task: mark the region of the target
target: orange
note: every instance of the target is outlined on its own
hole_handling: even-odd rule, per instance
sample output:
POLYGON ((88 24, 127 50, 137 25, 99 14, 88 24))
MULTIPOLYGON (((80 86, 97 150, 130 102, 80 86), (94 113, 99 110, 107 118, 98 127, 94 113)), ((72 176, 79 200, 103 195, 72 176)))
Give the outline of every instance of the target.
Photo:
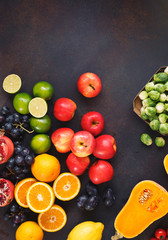
POLYGON ((34 177, 40 181, 47 182, 51 182, 55 180, 58 176, 60 173, 60 171, 61 167, 59 162, 57 158, 51 155, 47 154, 41 154, 37 156, 36 155, 34 162, 31 167, 31 170, 34 177))
POLYGON ((50 232, 55 232, 61 230, 65 225, 67 221, 67 216, 63 208, 57 205, 53 205, 48 211, 44 213, 40 213, 38 217, 38 223, 41 228, 45 231, 50 232))
POLYGON ((23 207, 28 208, 27 202, 26 198, 27 192, 29 188, 33 183, 37 182, 37 180, 33 178, 28 178, 24 179, 17 183, 16 187, 15 185, 15 190, 14 195, 15 193, 15 198, 18 204, 23 207))
POLYGON ((60 174, 58 178, 54 181, 53 187, 55 195, 59 200, 67 201, 72 199, 74 198, 78 195, 81 186, 80 181, 78 177, 71 173, 66 172, 61 174, 60 174))
POLYGON ((54 203, 55 198, 53 190, 50 185, 46 184, 48 183, 36 182, 28 189, 27 196, 27 203, 30 209, 34 212, 39 213, 47 211, 51 208, 54 203))
POLYGON ((168 154, 167 154, 164 159, 163 164, 164 162, 164 167, 166 171, 167 175, 168 173, 168 154))
POLYGON ((37 223, 33 221, 27 221, 23 223, 18 227, 18 229, 16 231, 16 240, 42 240, 44 235, 43 231, 37 223))

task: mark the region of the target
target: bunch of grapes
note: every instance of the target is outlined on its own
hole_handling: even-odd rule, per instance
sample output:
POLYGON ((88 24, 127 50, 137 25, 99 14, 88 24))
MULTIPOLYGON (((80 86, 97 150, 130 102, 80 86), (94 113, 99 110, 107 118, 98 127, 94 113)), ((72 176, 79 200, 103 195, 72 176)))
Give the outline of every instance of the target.
POLYGON ((24 145, 20 143, 22 142, 17 141, 13 143, 15 148, 14 151, 14 155, 7 161, 5 166, 1 173, 2 177, 10 180, 13 182, 17 180, 21 180, 27 177, 27 175, 29 175, 31 171, 31 165, 34 161, 34 155, 28 148, 23 146, 24 145))
POLYGON ((11 137, 15 140, 23 140, 23 138, 25 131, 29 131, 28 132, 30 131, 26 129, 30 128, 29 127, 29 116, 27 115, 20 115, 20 114, 16 112, 12 114, 11 115, 10 109, 6 106, 2 106, 1 110, 0 111, 0 127, 1 131, 5 131, 5 133, 9 134, 10 138, 11 137))
POLYGON ((5 212, 3 217, 4 221, 6 221, 11 220, 13 224, 12 224, 14 228, 16 228, 22 223, 26 221, 27 221, 27 215, 29 211, 29 210, 24 208, 20 206, 15 202, 12 202, 9 206, 6 212, 5 212))

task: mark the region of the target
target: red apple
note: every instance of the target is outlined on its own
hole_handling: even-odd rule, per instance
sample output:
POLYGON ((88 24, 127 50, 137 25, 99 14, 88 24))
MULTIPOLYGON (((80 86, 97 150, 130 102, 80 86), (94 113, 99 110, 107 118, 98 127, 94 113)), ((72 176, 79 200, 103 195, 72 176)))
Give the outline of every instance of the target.
POLYGON ((93 153, 94 147, 95 149, 96 142, 94 137, 90 132, 86 131, 80 131, 76 133, 75 133, 71 140, 71 150, 76 156, 81 157, 85 157, 93 153))
POLYGON ((91 181, 95 184, 99 184, 109 181, 113 178, 113 169, 112 165, 108 162, 103 160, 98 160, 98 161, 92 164, 89 170, 89 177, 91 181))
POLYGON ((93 73, 88 73, 90 72, 86 73, 85 73, 80 76, 78 80, 77 85, 79 92, 84 96, 88 98, 92 98, 96 96, 100 93, 102 87, 100 78, 95 74, 93 73))
POLYGON ((58 129, 54 132, 53 133, 51 136, 51 140, 53 143, 57 151, 61 153, 65 153, 70 151, 70 143, 72 138, 74 134, 74 131, 72 129, 68 128, 60 128, 58 129))
POLYGON ((71 152, 66 160, 66 164, 70 172, 78 176, 78 175, 82 175, 86 170, 88 167, 90 163, 90 158, 88 157, 78 157, 76 156, 72 153, 71 152))
POLYGON ((66 98, 60 98, 56 100, 54 107, 54 114, 55 118, 61 121, 68 121, 72 119, 75 113, 75 111, 77 108, 77 106, 75 102, 70 99, 66 98))
POLYGON ((93 154, 96 158, 103 159, 109 159, 113 157, 115 155, 117 148, 115 140, 111 135, 102 135, 96 138, 96 146, 93 152, 93 154))
POLYGON ((93 111, 86 113, 82 118, 81 122, 81 126, 83 130, 89 131, 91 133, 95 136, 99 135, 102 131, 104 127, 104 120, 103 116, 98 112, 93 111))

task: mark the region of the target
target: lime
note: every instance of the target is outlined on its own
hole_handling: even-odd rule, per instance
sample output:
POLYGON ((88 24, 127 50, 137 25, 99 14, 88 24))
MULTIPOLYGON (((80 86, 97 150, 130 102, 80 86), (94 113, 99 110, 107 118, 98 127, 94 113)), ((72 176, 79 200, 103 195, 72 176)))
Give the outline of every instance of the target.
POLYGON ((19 91, 21 87, 22 84, 21 79, 18 75, 14 74, 12 74, 8 75, 4 80, 3 83, 3 87, 4 91, 6 91, 8 93, 13 94, 19 91))
POLYGON ((33 95, 36 97, 40 97, 46 100, 50 100, 53 95, 54 91, 54 90, 51 84, 45 81, 41 81, 37 83, 36 83, 33 88, 33 95))
POLYGON ((13 105, 16 111, 21 114, 28 114, 29 112, 28 106, 30 101, 31 101, 32 97, 27 93, 24 92, 16 94, 13 100, 13 105))
POLYGON ((45 100, 39 97, 35 97, 37 98, 33 98, 30 102, 28 107, 29 109, 30 114, 35 117, 38 118, 44 117, 46 115, 48 108, 48 106, 45 100))
POLYGON ((50 149, 51 145, 51 141, 49 136, 45 134, 38 134, 34 136, 31 140, 30 145, 33 151, 37 154, 45 153, 46 152, 50 149))
POLYGON ((30 125, 33 130, 38 133, 45 133, 49 131, 51 127, 51 118, 47 115, 45 115, 45 116, 41 118, 37 118, 31 117, 30 120, 30 125))

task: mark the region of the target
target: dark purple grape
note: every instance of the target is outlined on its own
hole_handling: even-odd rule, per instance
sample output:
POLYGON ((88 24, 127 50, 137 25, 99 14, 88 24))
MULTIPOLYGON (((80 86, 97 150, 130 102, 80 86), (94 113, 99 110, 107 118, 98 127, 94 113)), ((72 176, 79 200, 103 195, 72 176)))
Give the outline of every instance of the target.
POLYGON ((25 168, 24 167, 22 171, 25 175, 26 174, 30 172, 30 168, 27 166, 25 168))
POLYGON ((0 123, 2 124, 5 120, 5 116, 4 116, 0 114, 0 123))
POLYGON ((12 225, 14 229, 15 227, 15 229, 19 227, 19 224, 13 223, 12 225))
POLYGON ((17 203, 12 203, 12 204, 9 209, 10 212, 13 213, 18 213, 19 211, 19 207, 17 203))
POLYGON ((6 221, 8 221, 11 217, 10 213, 8 213, 6 212, 3 216, 3 220, 6 221))
POLYGON ((109 207, 113 205, 115 200, 115 197, 111 188, 109 187, 105 189, 103 195, 103 202, 105 205, 105 206, 109 207))
POLYGON ((79 208, 83 208, 83 210, 88 199, 88 196, 84 194, 80 196, 77 198, 77 207, 79 208))
POLYGON ((2 115, 5 116, 9 115, 10 113, 10 109, 6 106, 2 106, 1 111, 2 115))
POLYGON ((86 186, 86 190, 87 194, 91 196, 91 195, 95 195, 93 196, 98 195, 98 190, 97 185, 96 187, 93 183, 89 182, 86 186))
POLYGON ((94 210, 97 206, 98 205, 100 200, 98 196, 97 195, 93 196, 94 195, 90 196, 85 204, 85 210, 90 211, 94 210))
POLYGON ((19 113, 14 113, 13 116, 13 120, 15 123, 19 123, 21 119, 19 113))
POLYGON ((13 168, 15 165, 15 158, 14 157, 10 158, 7 162, 6 167, 9 169, 13 169, 13 168))
POLYGON ((21 173, 17 175, 16 178, 17 180, 21 180, 25 178, 25 174, 23 173, 21 173))
POLYGON ((22 152, 23 148, 21 145, 17 145, 15 148, 15 154, 20 154, 22 152))
POLYGON ((18 128, 13 128, 10 133, 13 138, 18 138, 20 135, 20 129, 18 128))
POLYGON ((25 162, 30 166, 34 161, 34 159, 31 155, 27 155, 25 158, 25 162))
POLYGON ((25 214, 21 214, 20 217, 20 223, 24 223, 23 222, 27 221, 27 216, 25 214))
POLYGON ((6 123, 13 123, 14 122, 13 115, 8 115, 10 116, 6 117, 6 123))
POLYGON ((29 116, 27 115, 23 115, 21 118, 21 122, 24 123, 29 123, 29 116))
POLYGON ((17 175, 22 173, 22 168, 18 166, 15 166, 13 169, 15 174, 17 175))
POLYGON ((15 161, 18 166, 24 166, 25 164, 24 157, 21 155, 16 155, 15 157, 15 161))
POLYGON ((13 223, 18 224, 21 222, 21 216, 17 214, 15 215, 14 215, 12 219, 13 223))
POLYGON ((27 148, 23 148, 22 153, 20 153, 24 156, 26 156, 30 154, 30 150, 27 148))
POLYGON ((13 126, 13 124, 11 123, 6 123, 4 124, 5 130, 6 130, 10 132, 12 130, 13 126))
POLYGON ((15 147, 22 144, 21 143, 20 141, 19 141, 15 141, 14 144, 15 147))

